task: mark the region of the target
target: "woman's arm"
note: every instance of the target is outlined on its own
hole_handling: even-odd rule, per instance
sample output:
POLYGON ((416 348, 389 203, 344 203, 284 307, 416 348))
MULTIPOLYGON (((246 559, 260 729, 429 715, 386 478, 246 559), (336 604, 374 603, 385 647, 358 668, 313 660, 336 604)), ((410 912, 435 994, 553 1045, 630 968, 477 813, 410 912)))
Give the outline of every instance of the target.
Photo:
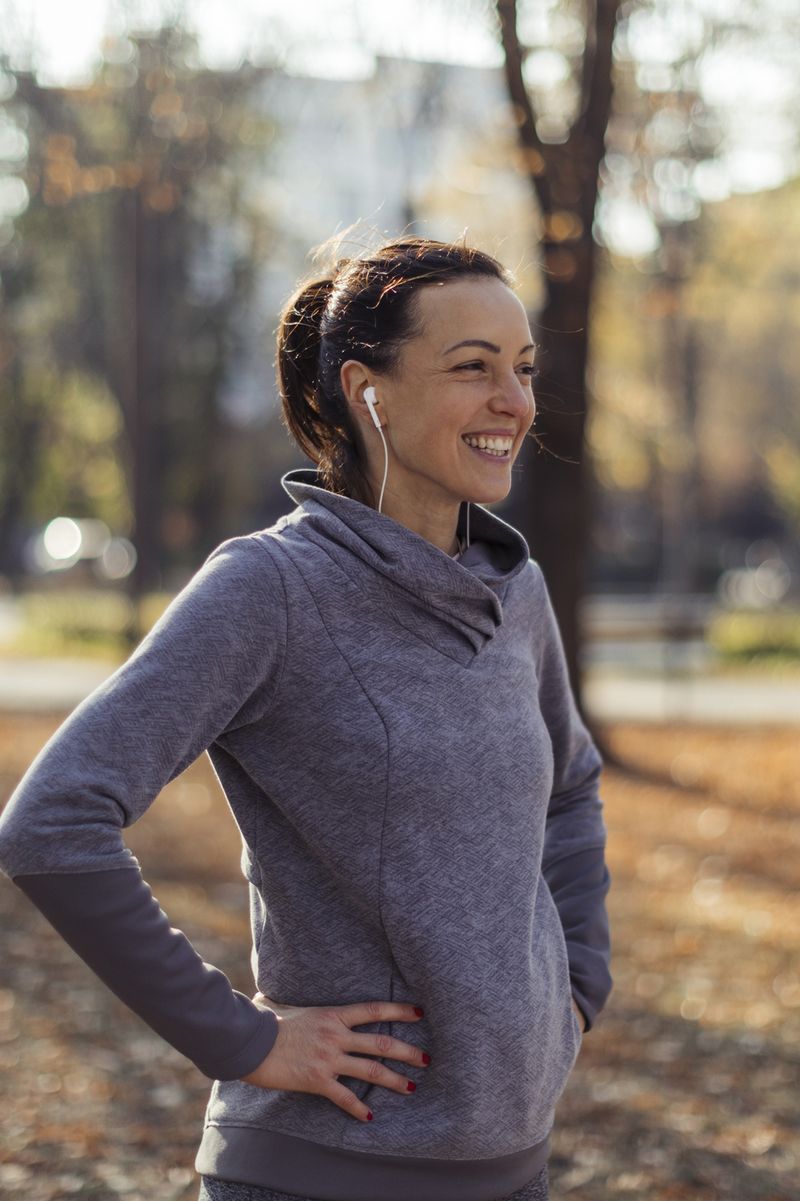
POLYGON ((278 1031, 275 1017, 232 989, 226 976, 202 960, 181 931, 172 927, 142 877, 137 859, 124 844, 122 830, 140 818, 162 789, 223 733, 263 716, 275 697, 286 652, 286 602, 278 568, 263 540, 254 535, 231 539, 217 546, 126 662, 74 710, 34 759, 0 817, 0 869, 18 885, 84 960, 132 1009, 211 1078, 236 1079, 263 1061, 278 1031))
POLYGON ((606 833, 599 784, 603 761, 579 714, 570 685, 560 630, 541 569, 535 563, 539 586, 538 607, 540 650, 538 666, 540 707, 551 738, 554 762, 554 775, 547 816, 542 871, 561 917, 569 958, 573 1000, 583 1017, 585 1030, 590 1030, 614 987, 610 972, 610 935, 605 901, 610 885, 610 875, 605 860, 606 833))
POLYGON ((269 1053, 277 1036, 277 1018, 271 1010, 257 1008, 245 994, 233 989, 225 973, 203 961, 182 931, 173 927, 138 869, 117 868, 109 871, 18 875, 13 880, 73 949, 117 997, 210 1079, 238 1079, 259 1066, 269 1053))

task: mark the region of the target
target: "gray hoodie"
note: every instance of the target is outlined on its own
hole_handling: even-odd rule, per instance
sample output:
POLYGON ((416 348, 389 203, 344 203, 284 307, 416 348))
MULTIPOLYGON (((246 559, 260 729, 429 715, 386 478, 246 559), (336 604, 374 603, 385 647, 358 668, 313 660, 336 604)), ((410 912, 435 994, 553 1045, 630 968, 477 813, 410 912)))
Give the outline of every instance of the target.
POLYGON ((582 1044, 573 996, 591 1029, 611 990, 604 823, 599 788, 602 760, 573 703, 557 622, 541 570, 518 531, 482 506, 470 505, 470 547, 455 559, 385 514, 324 489, 313 468, 296 468, 281 479, 297 508, 267 529, 227 540, 215 548, 122 667, 77 707, 34 759, 0 817, 0 866, 120 998, 214 1081, 195 1165, 198 1172, 334 1201, 486 1201, 522 1187, 546 1162, 554 1112, 582 1044), (339 1078, 373 1109, 374 1121, 362 1123, 321 1095, 258 1088, 240 1081, 265 1059, 277 1034, 276 1016, 236 990, 168 921, 121 836, 165 786, 206 750, 242 834, 241 868, 249 884, 253 974, 258 990, 281 1004, 316 1007, 382 998, 423 1006, 424 1019, 359 1026, 360 1032, 385 1031, 432 1054, 427 1069, 385 1060, 417 1083, 416 1093, 403 1095, 356 1078, 339 1078))

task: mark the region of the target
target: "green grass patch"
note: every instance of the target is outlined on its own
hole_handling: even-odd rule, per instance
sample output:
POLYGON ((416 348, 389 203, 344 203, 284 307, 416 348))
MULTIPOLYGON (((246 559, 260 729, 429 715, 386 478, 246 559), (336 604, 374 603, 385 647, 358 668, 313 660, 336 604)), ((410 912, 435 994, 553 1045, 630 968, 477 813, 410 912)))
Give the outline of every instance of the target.
POLYGON ((734 664, 748 664, 757 663, 764 666, 775 666, 800 664, 800 610, 778 609, 764 612, 738 611, 720 614, 712 620, 707 633, 708 641, 724 661, 734 664))

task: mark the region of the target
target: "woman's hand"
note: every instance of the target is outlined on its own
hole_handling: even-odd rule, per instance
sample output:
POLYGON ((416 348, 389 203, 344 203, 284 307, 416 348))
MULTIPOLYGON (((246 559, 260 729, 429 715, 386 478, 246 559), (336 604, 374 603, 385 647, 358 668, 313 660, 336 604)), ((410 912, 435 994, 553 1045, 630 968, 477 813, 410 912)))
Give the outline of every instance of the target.
POLYGON ((257 1069, 241 1080, 265 1089, 285 1089, 322 1095, 356 1118, 369 1121, 373 1116, 367 1106, 348 1088, 338 1082, 337 1076, 346 1075, 386 1087, 401 1093, 409 1092, 409 1080, 380 1063, 377 1059, 361 1058, 347 1053, 353 1052, 390 1058, 420 1066, 427 1066, 422 1049, 385 1034, 353 1032, 352 1027, 373 1022, 416 1021, 422 1016, 411 1005, 393 1002, 373 1001, 336 1006, 302 1007, 277 1004, 260 992, 252 999, 257 1006, 272 1009, 278 1017, 278 1033, 270 1052, 257 1069))

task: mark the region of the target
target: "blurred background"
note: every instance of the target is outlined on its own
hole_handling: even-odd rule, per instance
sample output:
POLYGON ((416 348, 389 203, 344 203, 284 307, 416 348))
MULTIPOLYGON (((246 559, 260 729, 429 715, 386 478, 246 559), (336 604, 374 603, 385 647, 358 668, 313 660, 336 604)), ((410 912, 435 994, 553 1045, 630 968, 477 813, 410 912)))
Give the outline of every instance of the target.
MULTIPOLYGON (((796 851, 800 842, 800 338, 800 15, 794 0, 722 5, 716 0, 357 0, 156 2, 0 0, 0 781, 7 796, 51 731, 128 654, 213 547, 229 536, 269 526, 292 506, 279 477, 306 464, 281 423, 273 363, 278 312, 323 241, 338 234, 345 255, 404 233, 467 241, 494 254, 513 271, 538 345, 537 433, 515 464, 512 495, 492 508, 523 531, 549 582, 577 699, 605 757, 616 989, 565 1094, 551 1177, 569 1197, 798 1198, 797 1089, 800 1001, 796 851)), ((193 1196, 192 1149, 205 1082, 99 985, 9 886, 3 890, 13 988, 0 992, 7 1058, 24 1101, 10 1121, 0 1178, 9 1196, 193 1196), (121 1070, 137 1082, 136 1103, 111 1078, 121 1070), (65 1104, 80 1107, 80 1133, 68 1124, 65 1104), (164 1120, 175 1155, 164 1155, 164 1120)), ((174 919, 246 991, 246 902, 223 798, 204 759, 168 788, 130 837, 174 919), (174 814, 193 817, 202 857, 175 848, 174 814)))

